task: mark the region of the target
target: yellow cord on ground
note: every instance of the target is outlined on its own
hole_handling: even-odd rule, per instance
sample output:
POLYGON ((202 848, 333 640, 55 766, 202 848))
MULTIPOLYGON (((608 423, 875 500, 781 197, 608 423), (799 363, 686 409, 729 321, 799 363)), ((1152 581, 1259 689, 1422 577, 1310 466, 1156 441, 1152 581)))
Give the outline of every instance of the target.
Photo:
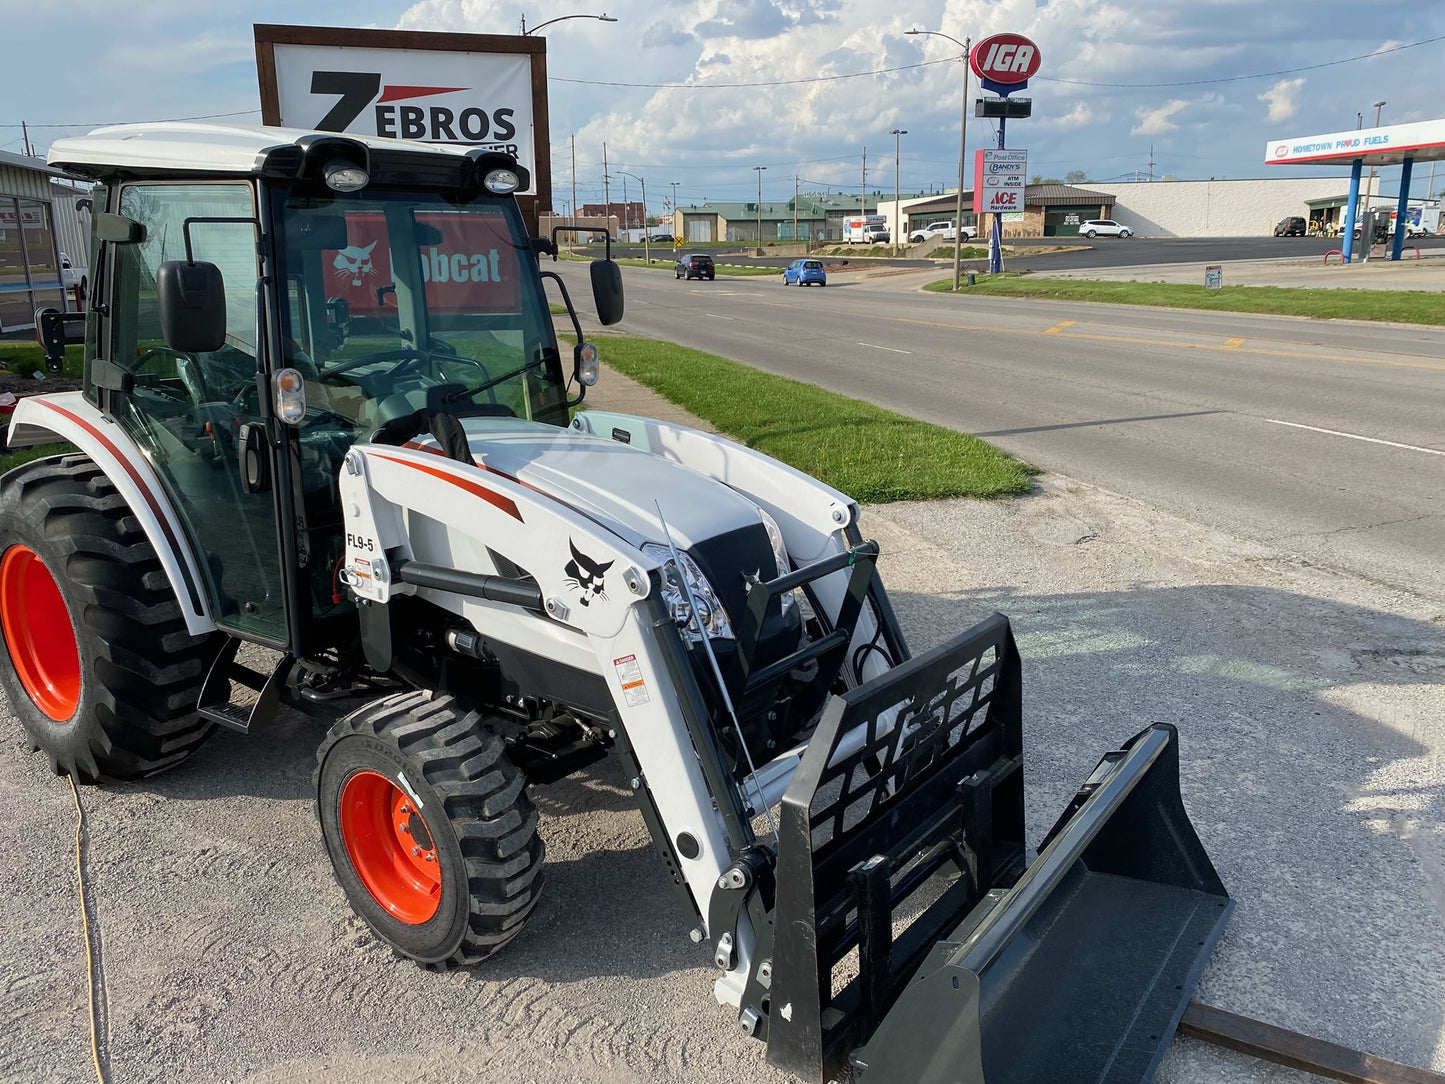
POLYGON ((71 787, 77 817, 75 861, 85 939, 87 967, 87 984, 89 997, 91 1045, 94 1066, 99 1084, 109 1084, 108 1076, 103 1065, 100 1052, 100 1023, 96 993, 97 983, 96 957, 87 897, 87 883, 84 869, 83 856, 86 819, 73 775, 66 775, 71 787))

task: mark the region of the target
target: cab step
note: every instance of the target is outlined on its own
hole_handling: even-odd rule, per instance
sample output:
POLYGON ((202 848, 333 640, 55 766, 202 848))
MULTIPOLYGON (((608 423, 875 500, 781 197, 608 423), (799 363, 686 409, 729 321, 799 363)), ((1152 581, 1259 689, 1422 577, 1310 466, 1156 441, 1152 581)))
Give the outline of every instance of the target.
POLYGON ((241 733, 248 733, 256 726, 270 722, 276 715, 281 694, 296 660, 291 654, 278 654, 273 668, 269 673, 237 660, 236 656, 244 641, 230 636, 226 641, 211 667, 201 691, 197 712, 203 717, 241 733))

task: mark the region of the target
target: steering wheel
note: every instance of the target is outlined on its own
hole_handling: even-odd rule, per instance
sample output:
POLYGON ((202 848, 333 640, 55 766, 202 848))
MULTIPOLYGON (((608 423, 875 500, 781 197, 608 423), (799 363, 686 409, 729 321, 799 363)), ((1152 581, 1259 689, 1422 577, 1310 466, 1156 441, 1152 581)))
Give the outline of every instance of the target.
POLYGON ((326 379, 365 365, 383 362, 395 362, 392 372, 401 373, 430 361, 432 356, 429 352, 412 347, 404 347, 370 353, 356 358, 350 358, 322 368, 318 374, 319 379, 326 379))

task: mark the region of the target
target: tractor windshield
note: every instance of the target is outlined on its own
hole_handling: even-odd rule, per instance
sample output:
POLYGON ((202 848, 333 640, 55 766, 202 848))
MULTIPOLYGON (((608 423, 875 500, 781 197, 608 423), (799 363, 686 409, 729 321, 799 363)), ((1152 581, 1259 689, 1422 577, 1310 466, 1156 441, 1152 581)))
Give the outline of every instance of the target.
POLYGON ((354 439, 363 439, 380 425, 428 407, 456 414, 509 415, 566 425, 565 386, 548 308, 519 211, 511 199, 382 189, 346 194, 312 190, 278 191, 273 206, 278 235, 282 337, 279 363, 299 369, 305 381, 309 424, 351 429, 354 439))

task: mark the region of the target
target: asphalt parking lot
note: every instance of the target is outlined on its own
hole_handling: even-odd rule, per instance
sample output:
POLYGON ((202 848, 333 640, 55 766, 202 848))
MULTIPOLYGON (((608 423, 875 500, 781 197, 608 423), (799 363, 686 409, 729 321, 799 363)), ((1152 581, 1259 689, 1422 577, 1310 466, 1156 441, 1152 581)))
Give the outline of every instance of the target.
MULTIPOLYGON (((1035 498, 1017 502, 938 502, 867 509, 863 529, 884 544, 883 574, 916 652, 996 609, 1012 616, 1023 654, 1030 839, 1035 841, 1102 753, 1155 719, 1181 728, 1185 805, 1239 908, 1200 986, 1201 1000, 1415 1065, 1445 1069, 1439 1037, 1445 1015, 1445 771, 1445 602, 1321 569, 1064 478, 1047 478, 1035 498)), ((318 726, 289 713, 263 735, 218 734, 189 765, 140 785, 82 790, 91 825, 86 867, 102 952, 105 1019, 101 1048, 115 1082, 211 1080, 261 1082, 783 1081, 713 1000, 707 955, 692 943, 623 781, 607 765, 538 794, 548 852, 549 888, 529 930, 491 964, 439 975, 394 958, 347 909, 318 840, 310 776, 318 726)), ((81 1081, 92 1076, 70 789, 29 752, 12 713, 0 712, 0 861, 13 874, 0 885, 0 1010, 12 1024, 0 1039, 0 1080, 81 1081)), ((1176 1039, 1156 1079, 1171 1084, 1308 1079, 1195 1041, 1176 1039)), ((598 399, 656 414, 646 396, 608 372, 598 399)))

